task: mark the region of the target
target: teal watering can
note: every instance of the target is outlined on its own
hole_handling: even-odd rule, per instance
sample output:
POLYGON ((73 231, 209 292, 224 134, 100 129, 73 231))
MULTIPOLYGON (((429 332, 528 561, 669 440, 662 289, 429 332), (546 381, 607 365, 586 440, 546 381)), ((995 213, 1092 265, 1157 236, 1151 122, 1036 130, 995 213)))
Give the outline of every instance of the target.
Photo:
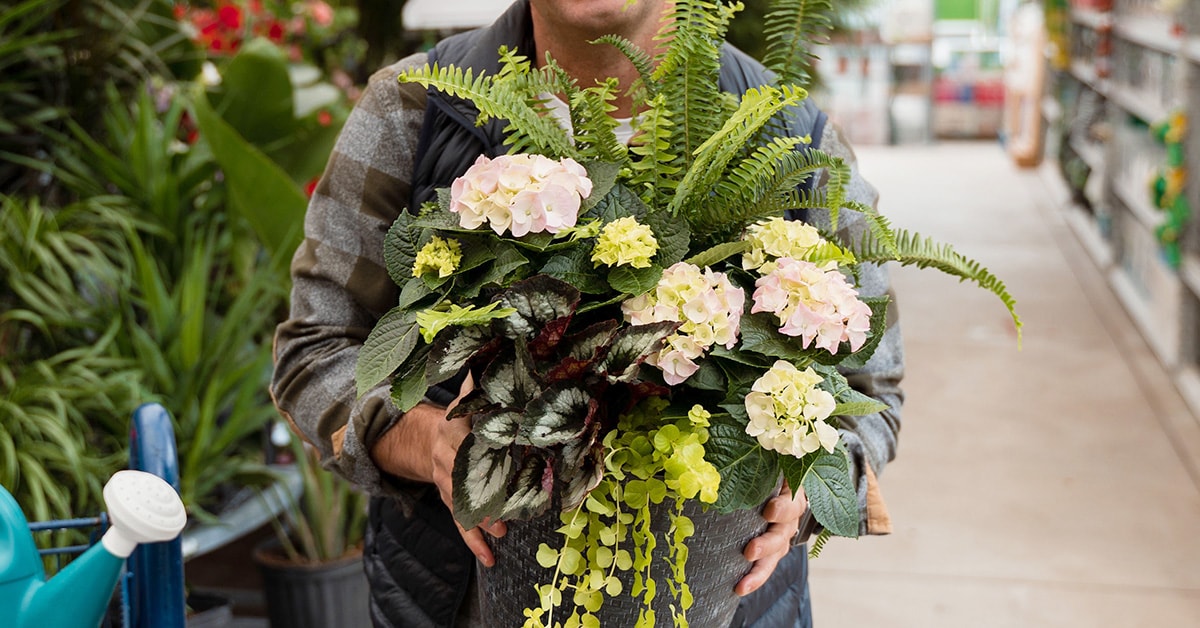
POLYGON ((24 514, 10 493, 0 485, 0 618, 14 619, 15 623, 0 622, 13 628, 76 628, 100 625, 125 561, 138 544, 167 541, 177 537, 186 522, 185 509, 175 490, 158 476, 140 471, 127 470, 116 473, 105 486, 103 494, 111 525, 100 541, 69 563, 67 567, 48 581, 24 514))

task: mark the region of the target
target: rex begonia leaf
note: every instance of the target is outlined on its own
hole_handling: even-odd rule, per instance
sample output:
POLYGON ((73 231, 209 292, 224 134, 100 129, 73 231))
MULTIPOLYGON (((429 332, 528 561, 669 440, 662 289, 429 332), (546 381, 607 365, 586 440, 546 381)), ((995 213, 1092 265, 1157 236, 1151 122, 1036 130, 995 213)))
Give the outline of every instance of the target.
POLYGON ((479 386, 491 401, 503 407, 523 408, 540 393, 540 388, 534 379, 528 350, 522 343, 516 343, 514 350, 500 353, 487 366, 480 378, 479 386))
POLYGON ((563 447, 558 464, 559 479, 566 482, 561 490, 563 511, 577 507, 585 498, 589 492, 599 484, 604 475, 604 462, 605 448, 595 437, 600 427, 597 422, 591 429, 592 434, 568 443, 563 447))
POLYGON ((663 270, 660 266, 652 265, 645 268, 633 268, 629 266, 618 266, 611 269, 608 275, 608 283, 615 290, 622 293, 632 295, 639 295, 650 291, 654 289, 662 276, 663 270))
POLYGON ((421 402, 427 390, 425 375, 425 362, 429 351, 429 347, 418 347, 412 355, 412 359, 407 361, 408 365, 393 381, 391 389, 391 395, 397 407, 403 412, 407 412, 421 402))
POLYGON ((565 334, 570 321, 569 317, 561 317, 548 322, 539 330, 536 336, 528 344, 531 355, 538 360, 547 360, 554 356, 565 334))
POLYGON ((520 431, 519 443, 545 448, 563 444, 578 438, 591 423, 600 403, 585 389, 572 382, 562 382, 548 388, 539 396, 530 401, 526 407, 520 431))
POLYGON ((387 270, 393 281, 399 285, 404 285, 407 280, 413 277, 412 271, 419 246, 421 230, 411 226, 416 217, 406 211, 401 213, 390 227, 385 237, 383 254, 387 270))
POLYGON ((446 418, 448 420, 459 418, 470 418, 473 420, 474 415, 492 411, 498 408, 484 393, 479 387, 475 387, 460 398, 457 404, 447 413, 446 418))
POLYGON ((658 251, 654 259, 655 263, 663 267, 668 267, 682 260, 687 255, 691 239, 690 226, 686 219, 681 216, 674 216, 670 212, 660 211, 647 214, 643 220, 653 231, 658 247, 658 251))
POLYGON ((508 448, 493 448, 475 438, 474 434, 468 434, 460 446, 452 472, 454 517, 466 530, 478 525, 488 516, 495 518, 509 497, 508 488, 516 470, 508 448))
POLYGON ((508 447, 515 442, 523 417, 522 411, 510 408, 501 408, 481 415, 476 419, 472 430, 478 440, 492 447, 508 447))
POLYGON ((612 341, 621 323, 612 318, 591 325, 576 333, 568 336, 564 340, 565 353, 571 357, 583 361, 590 361, 596 359, 600 354, 602 349, 607 347, 612 341))
POLYGON ((580 294, 573 286, 557 279, 543 275, 536 275, 530 278, 516 283, 501 295, 499 301, 503 306, 514 309, 513 313, 501 321, 501 326, 505 331, 505 335, 511 338, 533 338, 548 322, 573 314, 579 302, 580 294))
POLYGON ((434 340, 426 365, 426 377, 428 385, 434 385, 443 382, 459 372, 468 359, 492 340, 492 333, 487 327, 479 326, 454 327, 439 335, 434 340))
POLYGON ((369 334, 360 351, 356 363, 355 376, 358 395, 362 395, 373 388, 390 375, 405 362, 417 345, 419 334, 415 312, 398 307, 391 310, 383 316, 369 334))
POLYGON ((545 458, 538 454, 532 453, 525 456, 509 491, 509 497, 504 503, 498 519, 505 520, 529 520, 541 515, 549 508, 551 501, 551 491, 553 487, 553 471, 545 458))
POLYGON ((604 293, 609 290, 607 282, 595 272, 595 266, 591 259, 591 252, 583 246, 569 249, 550 258, 542 268, 540 272, 570 284, 585 293, 594 294, 604 293))
POLYGON ((675 322, 666 321, 648 324, 624 327, 618 331, 612 341, 609 349, 597 367, 600 372, 605 374, 611 381, 630 381, 635 378, 638 366, 651 354, 661 349, 662 341, 677 329, 679 324, 675 322))
POLYGON ((820 449, 799 459, 789 456, 781 456, 781 466, 790 486, 803 486, 813 515, 820 524, 834 534, 840 536, 857 537, 859 529, 859 511, 856 492, 851 478, 844 448, 838 447, 833 453, 820 449))
POLYGON ((716 467, 721 477, 718 498, 714 506, 720 513, 728 513, 736 510, 758 507, 769 498, 779 478, 778 455, 762 448, 756 439, 746 434, 743 424, 737 421, 720 420, 713 421, 709 427, 709 439, 705 444, 705 459, 716 467))

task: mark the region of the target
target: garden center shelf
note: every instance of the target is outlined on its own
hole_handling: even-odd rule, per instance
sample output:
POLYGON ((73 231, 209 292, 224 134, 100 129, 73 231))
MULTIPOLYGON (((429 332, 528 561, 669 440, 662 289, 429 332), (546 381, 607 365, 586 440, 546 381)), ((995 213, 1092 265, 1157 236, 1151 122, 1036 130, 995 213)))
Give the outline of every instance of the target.
MULTIPOLYGON (((1070 52, 1069 58, 1048 57, 1061 71, 1051 73, 1047 92, 1055 102, 1041 105, 1047 127, 1046 162, 1058 171, 1045 175, 1068 189, 1054 192, 1064 210, 1064 219, 1100 270, 1152 350, 1194 412, 1200 418, 1200 225, 1200 117, 1200 1, 1178 2, 1179 10, 1168 10, 1154 0, 1069 0, 1068 19, 1048 19, 1051 39, 1070 52), (1151 131, 1179 110, 1193 114, 1183 139, 1185 196, 1192 212, 1179 227, 1178 249, 1171 247, 1162 227, 1172 227, 1170 213, 1155 206, 1152 182, 1168 169, 1168 149, 1151 131)), ((1055 14, 1052 1, 1046 3, 1048 18, 1055 14)))

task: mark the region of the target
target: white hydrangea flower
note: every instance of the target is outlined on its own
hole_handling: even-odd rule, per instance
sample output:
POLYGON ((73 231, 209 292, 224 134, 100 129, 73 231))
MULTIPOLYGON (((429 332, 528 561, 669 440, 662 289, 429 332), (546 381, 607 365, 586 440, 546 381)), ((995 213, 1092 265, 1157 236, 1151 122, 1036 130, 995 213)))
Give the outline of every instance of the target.
POLYGON ((801 371, 789 362, 779 360, 754 383, 744 402, 749 418, 746 433, 756 438, 765 449, 799 457, 822 448, 833 453, 839 438, 838 430, 825 421, 833 414, 836 403, 832 394, 817 387, 824 379, 809 367, 801 371))

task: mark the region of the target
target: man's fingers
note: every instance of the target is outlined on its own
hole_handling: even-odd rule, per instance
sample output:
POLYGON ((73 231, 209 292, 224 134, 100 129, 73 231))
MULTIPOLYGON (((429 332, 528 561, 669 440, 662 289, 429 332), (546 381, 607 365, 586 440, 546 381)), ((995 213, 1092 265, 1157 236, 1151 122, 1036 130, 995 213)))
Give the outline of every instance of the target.
POLYGON ((465 530, 455 522, 462 537, 471 551, 480 563, 486 567, 493 567, 495 562, 494 556, 479 527, 465 530))
POLYGON ((499 538, 504 537, 507 531, 506 524, 502 521, 491 521, 490 519, 486 519, 480 524, 479 528, 486 532, 491 536, 495 538, 499 538))
POLYGON ((774 571, 782 555, 777 555, 773 554, 766 558, 756 561, 750 572, 739 581, 735 588, 735 593, 740 596, 745 596, 760 588, 774 571))

